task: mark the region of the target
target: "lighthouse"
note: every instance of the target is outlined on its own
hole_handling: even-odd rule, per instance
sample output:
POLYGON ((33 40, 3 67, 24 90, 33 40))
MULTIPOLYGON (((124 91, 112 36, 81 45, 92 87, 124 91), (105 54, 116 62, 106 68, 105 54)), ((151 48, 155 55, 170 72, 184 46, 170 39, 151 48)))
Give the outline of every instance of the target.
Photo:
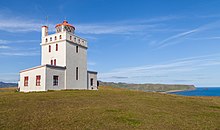
POLYGON ((87 71, 87 51, 88 47, 87 44, 87 40, 76 35, 75 34, 75 27, 67 22, 69 21, 64 20, 63 22, 55 26, 56 32, 53 34, 48 34, 48 26, 42 26, 41 44, 41 65, 39 66, 20 71, 20 76, 19 87, 21 92, 39 91, 56 90, 71 89, 96 90, 98 89, 97 84, 97 72, 93 71, 87 71))

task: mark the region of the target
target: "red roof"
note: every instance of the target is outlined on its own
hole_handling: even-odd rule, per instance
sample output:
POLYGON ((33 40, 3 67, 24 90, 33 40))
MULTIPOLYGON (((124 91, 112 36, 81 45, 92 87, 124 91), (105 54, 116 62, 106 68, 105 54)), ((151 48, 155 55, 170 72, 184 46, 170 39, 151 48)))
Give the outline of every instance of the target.
POLYGON ((45 26, 41 26, 44 27, 49 28, 47 27, 49 26, 43 25, 45 26))
POLYGON ((67 22, 69 21, 64 20, 63 23, 58 24, 54 27, 63 26, 61 25, 73 27, 75 31, 75 27, 72 25, 67 22))

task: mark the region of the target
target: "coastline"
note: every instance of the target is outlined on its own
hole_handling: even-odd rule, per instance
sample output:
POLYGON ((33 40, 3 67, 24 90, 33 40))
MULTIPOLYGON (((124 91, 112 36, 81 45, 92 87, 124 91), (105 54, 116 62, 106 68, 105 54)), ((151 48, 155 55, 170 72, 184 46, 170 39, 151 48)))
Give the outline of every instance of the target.
POLYGON ((180 90, 172 90, 161 92, 159 93, 168 94, 175 92, 190 91, 197 89, 195 87, 194 89, 190 89, 180 90))

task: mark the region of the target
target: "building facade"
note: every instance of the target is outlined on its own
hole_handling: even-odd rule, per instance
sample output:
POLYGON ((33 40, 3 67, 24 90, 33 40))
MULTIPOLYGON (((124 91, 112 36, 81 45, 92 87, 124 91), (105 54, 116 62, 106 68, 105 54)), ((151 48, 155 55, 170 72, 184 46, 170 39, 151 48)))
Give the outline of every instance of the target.
POLYGON ((74 34, 76 28, 70 24, 64 19, 63 23, 56 25, 56 33, 48 35, 48 26, 42 26, 41 50, 41 65, 36 67, 20 71, 20 75, 19 88, 21 92, 40 91, 54 90, 73 89, 79 89, 96 90, 98 89, 97 82, 97 72, 87 70, 87 49, 88 49, 86 40, 74 34))

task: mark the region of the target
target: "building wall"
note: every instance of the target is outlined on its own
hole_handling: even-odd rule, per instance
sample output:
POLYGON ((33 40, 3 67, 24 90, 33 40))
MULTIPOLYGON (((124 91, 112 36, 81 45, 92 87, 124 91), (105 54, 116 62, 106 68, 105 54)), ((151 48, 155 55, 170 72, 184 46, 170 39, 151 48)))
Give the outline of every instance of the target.
POLYGON ((66 89, 87 89, 87 48, 80 46, 78 46, 78 53, 76 53, 76 47, 77 45, 75 43, 67 41, 66 45, 66 49, 67 53, 66 58, 67 59, 66 62, 66 89), (79 78, 80 79, 76 80, 76 67, 78 67, 79 71, 79 78))
POLYGON ((43 37, 42 40, 42 65, 49 64, 51 64, 51 60, 57 59, 56 60, 56 65, 59 66, 66 66, 65 80, 65 84, 64 88, 67 89, 87 89, 87 41, 77 36, 72 33, 66 32, 59 32, 61 33, 57 33, 43 37), (79 80, 76 80, 76 67, 78 67, 79 71, 79 80), (56 45, 57 43, 59 47, 58 51, 54 50, 56 49, 56 45), (76 53, 76 46, 78 46, 78 53, 76 53), (49 44, 51 47, 51 52, 49 52, 49 44), (62 35, 62 39, 59 39, 60 35, 62 35), (57 38, 57 40, 55 40, 55 35, 57 38), (50 40, 52 37, 52 41, 50 40), (46 41, 47 38, 47 43, 46 41))
POLYGON ((39 91, 45 91, 45 72, 46 68, 45 66, 41 66, 38 68, 32 69, 25 71, 20 72, 20 79, 19 83, 20 91, 23 92, 39 91), (36 86, 36 76, 39 75, 41 76, 40 85, 41 86, 36 86), (24 86, 24 77, 27 76, 28 76, 28 86, 24 86))
POLYGON ((56 65, 59 66, 66 66, 66 45, 65 43, 66 33, 62 32, 63 33, 52 34, 54 35, 49 35, 43 38, 42 39, 42 48, 41 61, 41 65, 51 64, 51 60, 57 59, 56 60, 56 65), (56 51, 56 44, 58 44, 58 51, 56 51), (49 46, 51 46, 51 52, 49 52, 49 46), (59 38, 61 34, 62 38, 62 39, 59 38), (57 38, 57 40, 55 40, 55 35, 57 38), (50 38, 52 38, 52 41, 50 41, 50 38), (47 43, 46 41, 47 38, 47 43))
POLYGON ((45 90, 61 90, 65 89, 65 69, 61 68, 57 68, 47 67, 46 70, 46 86, 45 90), (58 76, 58 86, 54 86, 53 83, 53 77, 54 75, 58 76))
POLYGON ((72 33, 70 33, 66 32, 66 40, 73 42, 76 44, 83 46, 87 48, 87 41, 84 39, 80 37, 75 35, 72 33))
POLYGON ((97 74, 95 73, 89 73, 89 71, 87 75, 88 79, 87 77, 88 81, 88 90, 98 90, 97 83, 97 74), (93 85, 91 85, 91 79, 93 79, 93 85))

